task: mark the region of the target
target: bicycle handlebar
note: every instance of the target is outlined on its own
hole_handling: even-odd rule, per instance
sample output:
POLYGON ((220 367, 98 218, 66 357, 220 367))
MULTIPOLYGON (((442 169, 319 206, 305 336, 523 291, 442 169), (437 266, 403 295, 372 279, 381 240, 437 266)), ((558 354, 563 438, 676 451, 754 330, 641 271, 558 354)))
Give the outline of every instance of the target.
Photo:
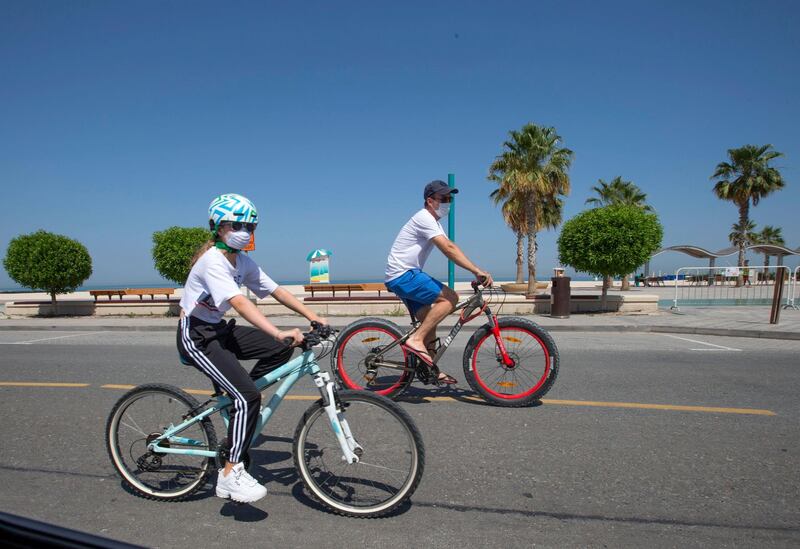
MULTIPOLYGON (((299 346, 304 352, 317 345, 338 331, 326 325, 313 321, 311 322, 312 330, 303 334, 304 339, 299 346)), ((292 345, 295 339, 291 338, 283 338, 282 342, 288 346, 292 345)))
POLYGON ((474 292, 477 293, 478 289, 478 287, 484 285, 486 281, 486 277, 482 276, 477 279, 472 281, 471 284, 472 287, 474 292))

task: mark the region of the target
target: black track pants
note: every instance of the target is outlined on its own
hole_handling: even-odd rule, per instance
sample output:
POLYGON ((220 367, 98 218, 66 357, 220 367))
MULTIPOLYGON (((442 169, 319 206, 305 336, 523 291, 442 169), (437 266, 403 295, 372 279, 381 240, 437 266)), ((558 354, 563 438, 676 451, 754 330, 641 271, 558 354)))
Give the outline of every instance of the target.
POLYGON ((212 380, 215 386, 227 392, 234 402, 228 429, 228 438, 230 446, 230 462, 239 463, 251 443, 257 424, 261 401, 261 394, 256 388, 253 380, 267 371, 283 364, 290 359, 293 349, 257 329, 250 327, 236 326, 234 320, 211 324, 191 316, 180 320, 177 335, 178 352, 212 380), (239 362, 239 360, 259 359, 249 375, 239 362))

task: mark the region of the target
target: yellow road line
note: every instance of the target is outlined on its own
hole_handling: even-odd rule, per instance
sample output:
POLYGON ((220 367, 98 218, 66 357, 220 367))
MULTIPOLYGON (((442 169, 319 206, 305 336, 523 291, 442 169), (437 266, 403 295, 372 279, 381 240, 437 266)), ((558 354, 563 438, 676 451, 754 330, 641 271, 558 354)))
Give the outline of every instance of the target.
POLYGON ((0 382, 0 386, 17 387, 78 387, 76 388, 84 387, 88 387, 91 385, 86 383, 56 383, 34 382, 0 382))
MULTIPOLYGON (((306 401, 311 400, 311 401, 319 399, 319 396, 305 395, 287 395, 283 400, 297 400, 306 401)), ((213 391, 209 390, 182 388, 182 390, 190 394, 209 396, 213 394, 213 391)), ((129 390, 135 388, 135 385, 109 384, 100 386, 103 388, 108 389, 129 390)))
MULTIPOLYGON (((712 413, 723 413, 747 415, 776 416, 774 411, 763 409, 716 407, 622 402, 589 401, 550 399, 542 399, 542 404, 554 405, 638 409, 712 413)), ((0 382, 0 387, 45 387, 84 388, 92 385, 87 383, 56 383, 34 382, 0 382)), ((417 400, 448 402, 456 402, 460 400, 470 400, 482 402, 480 397, 472 396, 456 397, 448 396, 421 396, 407 399, 410 401, 417 400)), ((287 395, 284 400, 307 401, 314 401, 320 397, 313 395, 287 395)), ((133 389, 136 385, 112 384, 107 384, 99 386, 105 389, 128 390, 133 389)), ((183 390, 191 394, 210 396, 213 391, 207 390, 184 388, 183 390)))
MULTIPOLYGON (((775 416, 776 414, 770 410, 742 408, 713 407, 678 405, 652 404, 643 403, 623 402, 585 401, 573 400, 542 399, 542 404, 555 405, 599 407, 637 409, 646 409, 714 413, 724 413, 754 415, 775 416)), ((421 396, 418 400, 433 401, 451 401, 466 400, 483 401, 480 397, 469 396, 456 398, 448 396, 438 397, 429 397, 421 396)), ((416 398, 409 398, 409 400, 416 400, 416 398)))
MULTIPOLYGON (((317 396, 307 395, 288 395, 282 400, 288 400, 309 401, 317 400, 321 397, 317 396)), ((188 393, 192 394, 208 396, 213 395, 213 391, 208 390, 191 389, 185 388, 181 389, 188 393)))
POLYGON ((723 413, 776 416, 771 410, 742 408, 711 407, 699 406, 673 405, 619 402, 608 402, 586 401, 543 399, 542 404, 582 406, 624 408, 664 410, 715 413, 723 413))

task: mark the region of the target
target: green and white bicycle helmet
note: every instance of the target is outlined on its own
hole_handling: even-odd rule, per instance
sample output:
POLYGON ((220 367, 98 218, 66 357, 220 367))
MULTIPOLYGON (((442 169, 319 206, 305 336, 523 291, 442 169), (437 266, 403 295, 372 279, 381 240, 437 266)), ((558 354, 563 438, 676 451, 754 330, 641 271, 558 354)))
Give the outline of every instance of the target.
POLYGON ((228 193, 219 196, 213 199, 209 206, 209 219, 214 228, 218 228, 220 223, 227 221, 237 221, 245 223, 258 223, 258 213, 253 203, 245 197, 237 194, 228 193))

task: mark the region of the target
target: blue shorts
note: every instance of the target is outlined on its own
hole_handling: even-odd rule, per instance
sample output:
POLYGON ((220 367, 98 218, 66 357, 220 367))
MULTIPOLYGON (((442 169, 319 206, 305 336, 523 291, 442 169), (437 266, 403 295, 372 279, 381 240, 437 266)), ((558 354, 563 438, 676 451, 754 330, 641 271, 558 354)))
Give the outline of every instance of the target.
POLYGON ((403 300, 409 309, 411 313, 415 315, 420 308, 433 304, 441 293, 443 284, 419 269, 412 269, 397 277, 385 283, 388 290, 392 292, 403 300))

